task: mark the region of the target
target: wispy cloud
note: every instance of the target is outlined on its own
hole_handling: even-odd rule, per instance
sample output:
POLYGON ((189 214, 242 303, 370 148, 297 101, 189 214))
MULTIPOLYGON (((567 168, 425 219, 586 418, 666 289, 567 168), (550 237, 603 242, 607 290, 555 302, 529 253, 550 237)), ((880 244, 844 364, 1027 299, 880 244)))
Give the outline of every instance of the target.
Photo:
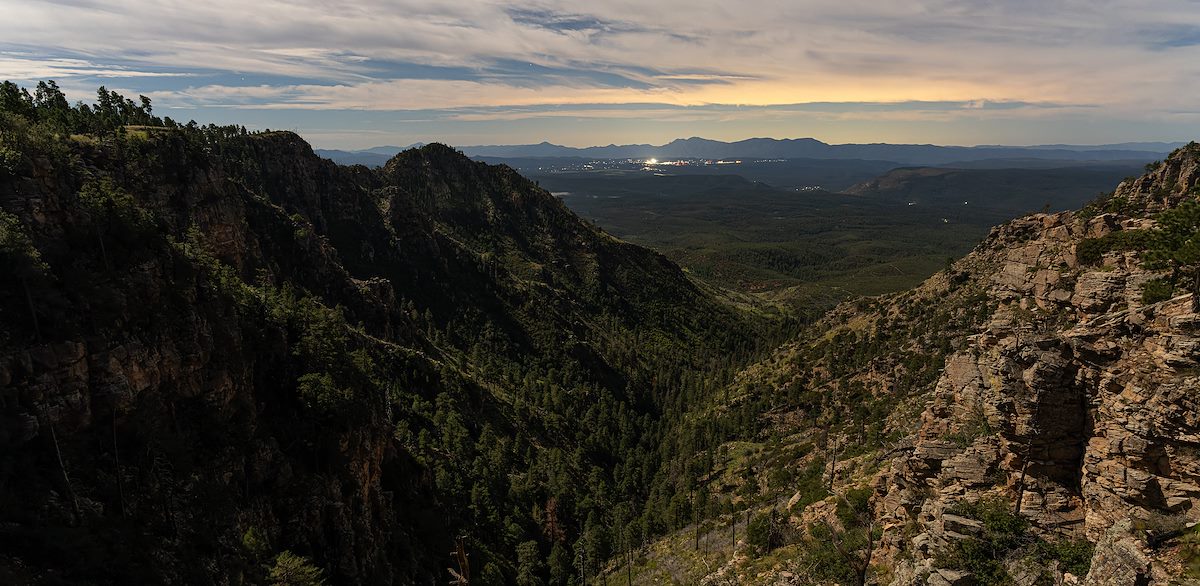
POLYGON ((661 115, 663 108, 595 109, 595 105, 652 103, 669 107, 750 106, 752 110, 691 109, 686 115, 702 123, 704 115, 728 133, 739 116, 778 116, 791 112, 815 112, 795 104, 842 104, 821 112, 831 115, 954 117, 965 125, 974 117, 1044 117, 1049 104, 1082 105, 1099 124, 1105 117, 1158 119, 1190 109, 1200 89, 1200 4, 1192 0, 1016 0, 1001 3, 982 0, 833 0, 705 2, 690 0, 541 0, 434 2, 415 0, 280 1, 0 0, 0 77, 25 81, 54 78, 84 98, 83 90, 102 83, 151 96, 162 108, 199 109, 411 111, 444 110, 449 117, 563 118, 563 107, 580 106, 607 118, 661 115), (948 109, 878 105, 956 103, 948 109))
POLYGON ((176 77, 189 77, 189 73, 164 71, 150 71, 110 64, 99 64, 88 60, 57 57, 38 57, 27 54, 11 52, 0 52, 0 76, 6 79, 22 81, 82 77, 109 78, 176 77))

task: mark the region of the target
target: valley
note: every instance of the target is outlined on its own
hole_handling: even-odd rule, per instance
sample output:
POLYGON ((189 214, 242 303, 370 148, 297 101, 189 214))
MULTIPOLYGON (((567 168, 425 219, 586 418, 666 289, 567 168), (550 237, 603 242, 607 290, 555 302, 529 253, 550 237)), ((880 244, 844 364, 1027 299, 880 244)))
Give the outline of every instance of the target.
POLYGON ((1129 166, 1079 167, 1044 170, 1012 169, 965 170, 933 168, 901 169, 845 187, 840 194, 821 189, 779 188, 767 180, 783 185, 803 185, 822 180, 800 166, 762 164, 774 172, 740 175, 742 165, 728 165, 729 173, 679 172, 675 166, 650 171, 617 169, 563 172, 525 171, 542 186, 559 196, 572 210, 618 237, 659 250, 697 277, 726 288, 756 294, 806 313, 820 312, 852 296, 888 293, 910 288, 969 251, 995 225, 1024 214, 1045 209, 1060 210, 1077 208, 1142 168, 1129 166))
MULTIPOLYGON (((910 291, 841 305, 798 339, 738 375, 739 401, 762 401, 759 432, 750 443, 736 445, 745 478, 758 478, 751 516, 741 512, 679 530, 613 570, 639 576, 643 583, 769 584, 794 583, 1009 584, 1079 582, 1087 584, 1187 583, 1196 579, 1191 438, 1197 427, 1190 405, 1197 361, 1195 288, 1172 278, 1153 259, 1173 234, 1196 234, 1196 198, 1200 193, 1200 146, 1192 144, 1078 211, 1028 215, 997 227, 969 254, 910 291)), ((727 460, 719 457, 707 477, 724 483, 727 460)))
POLYGON ((406 152, 375 172, 320 160, 296 134, 173 124, 138 106, 94 112, 37 100, 7 84, 2 130, 5 165, 0 185, 2 261, 10 275, 0 296, 4 319, 0 366, 3 408, 0 575, 6 582, 264 582, 298 570, 342 583, 438 583, 445 574, 446 553, 461 536, 484 583, 565 580, 578 572, 572 560, 587 551, 587 575, 597 575, 603 561, 643 540, 675 526, 690 472, 677 464, 735 432, 736 419, 693 421, 686 414, 745 363, 783 339, 789 322, 778 314, 745 310, 698 287, 658 253, 617 240, 577 219, 560 201, 509 169, 479 164, 440 144, 406 152))
MULTIPOLYGON (((538 153, 543 156, 476 156, 476 160, 510 166, 558 196, 575 212, 618 237, 660 251, 696 277, 722 288, 753 294, 811 316, 855 295, 876 295, 910 288, 968 251, 995 225, 1030 212, 1074 209, 1141 171, 1147 160, 1086 160, 1096 150, 1028 149, 1003 152, 1076 158, 987 159, 999 153, 990 151, 939 167, 908 167, 893 161, 838 158, 819 159, 738 157, 732 146, 721 146, 725 159, 602 159, 577 156, 544 156, 557 152, 547 147, 501 151, 538 153)), ((788 153, 785 148, 764 143, 747 150, 762 155, 788 153)), ((894 154, 915 151, 904 145, 880 145, 876 151, 894 154)), ((352 153, 323 153, 344 163, 360 163, 352 153)), ((609 149, 595 154, 627 154, 659 151, 609 149)), ((380 147, 360 154, 378 157, 396 147, 380 147)), ((1146 159, 1152 152, 1116 151, 1146 159)), ((967 158, 972 150, 950 151, 967 158)))
POLYGON ((0 0, 0 586, 1200 586, 1200 70, 1200 0, 989 2, 974 0, 657 0, 545 0, 198 2, 0 0))
POLYGON ((0 259, 8 276, 0 292, 0 581, 8 583, 431 584, 864 584, 1130 584, 1196 578, 1197 418, 1196 256, 1200 147, 1189 143, 1122 182, 1125 165, 1026 169, 895 168, 835 192, 789 188, 739 174, 613 168, 530 173, 476 161, 441 143, 404 150, 379 167, 342 166, 321 157, 296 133, 176 122, 102 87, 95 107, 70 104, 47 83, 30 92, 10 83, 0 86, 0 259))

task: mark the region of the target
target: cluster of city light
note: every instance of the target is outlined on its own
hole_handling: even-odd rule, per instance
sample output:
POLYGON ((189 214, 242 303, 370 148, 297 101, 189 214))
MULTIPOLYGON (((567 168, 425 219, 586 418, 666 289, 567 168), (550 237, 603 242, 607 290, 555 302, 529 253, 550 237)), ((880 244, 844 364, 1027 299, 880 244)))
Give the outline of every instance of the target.
POLYGON ((656 158, 650 158, 640 162, 646 167, 661 166, 678 166, 701 165, 705 166, 714 165, 741 164, 743 160, 668 160, 660 161, 656 158))

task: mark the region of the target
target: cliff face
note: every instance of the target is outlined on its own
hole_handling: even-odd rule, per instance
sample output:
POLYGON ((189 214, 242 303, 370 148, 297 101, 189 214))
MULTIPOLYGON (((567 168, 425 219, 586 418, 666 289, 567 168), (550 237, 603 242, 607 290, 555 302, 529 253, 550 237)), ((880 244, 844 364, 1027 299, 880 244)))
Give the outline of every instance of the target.
MULTIPOLYGON (((1132 585, 1197 580, 1200 468, 1196 390, 1200 387, 1200 322, 1190 290, 1194 264, 1171 269, 1158 261, 1161 246, 1190 246, 1163 236, 1171 225, 1191 235, 1200 229, 1193 202, 1200 199, 1200 147, 1190 145, 1078 212, 1029 215, 999 226, 970 254, 911 291, 842 304, 766 360, 742 371, 731 389, 731 410, 753 404, 760 432, 745 439, 758 450, 729 445, 751 455, 718 464, 708 476, 759 478, 724 489, 735 512, 705 538, 724 545, 703 560, 713 570, 695 571, 709 583, 853 583, 958 585, 1075 583, 1132 585), (746 520, 747 537, 735 541, 740 520, 746 520)), ((651 567, 687 566, 688 555, 669 551, 678 540, 656 548, 654 562, 634 566, 653 576, 651 567)))
POLYGON ((749 343, 747 322, 691 285, 679 269, 655 253, 617 241, 577 219, 559 201, 507 168, 477 164, 440 144, 402 153, 381 170, 334 166, 291 133, 221 136, 217 132, 153 131, 144 136, 50 138, 7 118, 0 137, 18 146, 16 162, 0 172, 5 266, 11 273, 0 293, 0 583, 240 583, 260 581, 283 550, 303 555, 338 583, 431 583, 444 581, 455 536, 465 536, 478 581, 500 583, 522 571, 545 572, 538 558, 518 568, 517 545, 531 544, 538 557, 583 533, 583 520, 609 502, 553 479, 592 474, 597 486, 615 486, 608 464, 625 456, 607 441, 650 442, 657 428, 617 430, 638 418, 657 416, 669 383, 707 354, 728 356, 749 343))
MULTIPOLYGON (((292 228, 282 210, 252 195, 221 168, 161 160, 161 168, 135 172, 147 186, 129 185, 139 195, 132 213, 152 214, 159 227, 142 217, 115 229, 124 218, 89 218, 79 202, 80 183, 90 178, 33 150, 24 171, 0 188, 3 209, 23 219, 49 268, 31 284, 36 325, 15 297, 17 281, 6 285, 6 335, 0 365, 4 426, 5 563, 16 581, 208 580, 255 571, 255 559, 235 555, 243 533, 253 528, 280 545, 309 553, 325 548, 343 575, 389 579, 400 569, 381 552, 403 546, 404 534, 378 522, 402 516, 391 500, 396 493, 429 499, 390 442, 383 407, 372 405, 351 428, 329 429, 318 425, 289 396, 287 385, 304 368, 290 352, 295 335, 283 324, 242 303, 232 283, 164 236, 196 226, 194 248, 204 247, 243 274, 265 269, 303 283, 363 313, 388 314, 387 306, 367 295, 337 264, 335 254, 317 238, 291 239, 255 230, 265 224, 292 228), (287 265, 271 266, 275 255, 287 265)), ((83 153, 93 177, 115 171, 96 153, 83 153)), ((432 369, 413 359, 413 369, 432 369)))
MULTIPOLYGON (((901 582, 966 580, 964 572, 945 568, 946 554, 965 541, 979 540, 985 524, 962 513, 963 503, 998 501, 1031 524, 1031 534, 1049 540, 1084 540, 1097 544, 1085 584, 1131 584, 1165 580, 1181 572, 1179 530, 1197 521, 1196 498, 1200 496, 1200 464, 1196 451, 1200 420, 1195 389, 1200 388, 1200 315, 1195 314, 1190 293, 1148 304, 1143 302, 1143 287, 1158 274, 1146 270, 1138 250, 1112 250, 1092 264, 1080 263, 1080 248, 1120 231, 1153 228, 1152 214, 1196 197, 1198 152, 1193 147, 1179 151, 1146 176, 1122 184, 1108 201, 1117 211, 1094 215, 1070 213, 1028 216, 1000 227, 974 252, 953 267, 981 283, 997 308, 987 325, 947 360, 912 446, 878 477, 875 510, 883 530, 878 564, 898 566, 901 582)), ((1018 584, 1045 574, 1060 580, 1067 568, 1013 554, 1001 561, 1018 584)))

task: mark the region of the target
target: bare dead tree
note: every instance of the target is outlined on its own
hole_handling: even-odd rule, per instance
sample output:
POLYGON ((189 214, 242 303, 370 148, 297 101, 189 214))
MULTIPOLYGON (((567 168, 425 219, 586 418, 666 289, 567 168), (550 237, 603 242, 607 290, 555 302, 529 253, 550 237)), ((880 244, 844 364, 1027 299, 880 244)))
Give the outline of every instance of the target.
MULTIPOLYGON (((864 531, 863 537, 865 542, 862 547, 849 547, 847 542, 853 528, 844 526, 839 529, 826 517, 822 517, 822 522, 829 534, 831 544, 837 553, 854 573, 856 586, 865 586, 873 557, 875 524, 874 516, 869 506, 864 510, 855 511, 853 519, 855 525, 864 531)), ((838 501, 853 510, 853 506, 844 494, 834 493, 838 501)))
POLYGON ((122 472, 120 460, 117 429, 117 416, 118 406, 114 399, 111 430, 112 434, 114 463, 116 476, 120 507, 121 516, 125 517, 127 508, 124 490, 122 472))
POLYGON ((464 540, 464 536, 458 536, 455 541, 455 549, 450 552, 458 566, 457 570, 453 568, 447 568, 452 577, 450 584, 453 586, 469 586, 470 582, 470 573, 469 556, 465 549, 464 540))
POLYGON ((1025 443, 1024 448, 1023 460, 1020 475, 1018 480, 1014 508, 1014 514, 1020 515, 1022 506, 1023 496, 1025 489, 1027 472, 1033 453, 1033 447, 1034 439, 1038 433, 1039 422, 1041 403, 1038 396, 1038 392, 1034 391, 1033 399, 1034 401, 1034 411, 1031 420, 1031 427, 1029 437, 1025 443))
POLYGON ((827 487, 827 490, 831 493, 833 493, 833 488, 836 477, 836 468, 838 460, 838 443, 835 437, 833 444, 833 446, 830 452, 830 469, 827 487))
POLYGON ((80 510, 78 500, 67 471, 55 430, 55 426, 53 422, 49 421, 48 415, 47 420, 53 447, 54 448, 61 478, 65 491, 70 503, 74 520, 78 522, 80 518, 80 510))

